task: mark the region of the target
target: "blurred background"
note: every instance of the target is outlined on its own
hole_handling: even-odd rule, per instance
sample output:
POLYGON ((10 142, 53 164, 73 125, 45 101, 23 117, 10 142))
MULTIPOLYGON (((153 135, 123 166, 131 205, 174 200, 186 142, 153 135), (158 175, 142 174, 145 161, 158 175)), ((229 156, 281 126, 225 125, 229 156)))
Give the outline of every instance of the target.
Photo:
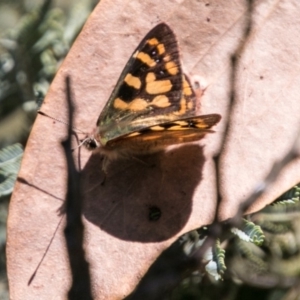
POLYGON ((90 13, 99 1, 91 0, 72 1, 68 0, 54 1, 32 0, 0 0, 0 300, 9 299, 5 262, 6 223, 9 200, 20 164, 23 151, 38 109, 42 102, 44 97, 55 74, 90 13))

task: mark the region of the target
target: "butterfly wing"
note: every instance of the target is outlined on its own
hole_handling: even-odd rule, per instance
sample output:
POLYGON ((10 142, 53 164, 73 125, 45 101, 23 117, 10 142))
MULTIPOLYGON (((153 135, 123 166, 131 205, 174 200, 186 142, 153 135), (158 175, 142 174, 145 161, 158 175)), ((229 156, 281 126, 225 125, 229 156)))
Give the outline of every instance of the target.
POLYGON ((187 78, 183 75, 180 62, 177 41, 175 35, 168 25, 161 23, 152 29, 141 42, 134 52, 124 69, 107 103, 99 117, 97 123, 101 144, 104 145, 109 141, 134 131, 138 131, 149 126, 176 119, 183 116, 192 115, 191 100, 194 95, 187 78), (183 91, 186 91, 186 95, 183 95, 183 91))
POLYGON ((211 127, 220 121, 221 116, 217 114, 209 114, 211 115, 206 115, 190 117, 153 126, 134 132, 111 141, 107 145, 108 149, 121 149, 127 153, 136 154, 144 154, 156 151, 158 149, 164 148, 170 145, 172 145, 196 141, 204 137, 208 133, 212 133, 211 127))

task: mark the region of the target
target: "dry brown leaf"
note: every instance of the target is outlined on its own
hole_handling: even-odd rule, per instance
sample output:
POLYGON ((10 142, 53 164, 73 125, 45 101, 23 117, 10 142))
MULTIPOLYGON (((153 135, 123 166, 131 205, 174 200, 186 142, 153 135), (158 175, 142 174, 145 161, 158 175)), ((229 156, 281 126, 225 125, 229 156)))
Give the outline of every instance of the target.
MULTIPOLYGON (((270 1, 256 3, 252 18, 253 22, 250 35, 244 47, 236 77, 235 88, 237 98, 236 105, 230 118, 230 131, 223 156, 221 168, 222 176, 221 188, 223 199, 219 215, 223 220, 232 217, 240 202, 253 192, 263 181, 275 162, 280 160, 291 148, 299 132, 300 126, 300 87, 299 83, 300 77, 300 52, 296 42, 299 37, 300 22, 297 17, 300 5, 297 1, 270 1)), ((299 164, 299 160, 283 169, 279 177, 269 188, 267 192, 250 207, 251 212, 259 210, 296 184, 300 182, 299 164)))
MULTIPOLYGON (((45 113, 67 122, 67 109, 65 91, 65 75, 71 75, 75 107, 75 127, 87 132, 91 131, 118 77, 132 52, 143 37, 153 26, 162 21, 167 22, 176 33, 181 46, 184 68, 187 73, 202 78, 201 83, 206 89, 201 101, 202 113, 220 113, 224 120, 216 127, 217 133, 206 137, 201 143, 174 148, 169 153, 150 156, 146 162, 156 165, 152 169, 134 161, 114 162, 105 186, 100 185, 103 175, 99 158, 82 149, 80 154, 85 205, 83 216, 86 231, 85 242, 86 255, 91 267, 91 274, 95 299, 121 299, 130 293, 159 254, 179 236, 190 230, 210 223, 214 217, 216 204, 215 175, 212 154, 218 152, 231 90, 231 56, 241 43, 248 12, 244 1, 142 1, 102 0, 92 14, 64 62, 51 86, 42 109, 45 113), (158 222, 149 222, 149 208, 158 206, 163 213, 158 222)), ((255 23, 242 55, 235 87, 238 100, 230 117, 230 131, 221 165, 221 187, 224 197, 219 215, 222 219, 232 217, 238 205, 265 176, 275 160, 280 158, 290 147, 299 127, 300 87, 298 83, 300 54, 298 43, 300 31, 300 21, 297 15, 300 8, 298 1, 257 1, 253 15, 255 23)), ((63 233, 63 223, 58 212, 65 200, 66 164, 60 142, 66 135, 66 126, 43 116, 38 116, 26 149, 19 176, 30 184, 17 182, 9 212, 7 255, 11 299, 65 299, 70 283, 70 274, 63 233), (28 287, 28 282, 44 255, 45 256, 32 283, 28 287)), ((287 167, 270 192, 253 206, 252 211, 261 208, 294 184, 300 181, 299 162, 287 167)))

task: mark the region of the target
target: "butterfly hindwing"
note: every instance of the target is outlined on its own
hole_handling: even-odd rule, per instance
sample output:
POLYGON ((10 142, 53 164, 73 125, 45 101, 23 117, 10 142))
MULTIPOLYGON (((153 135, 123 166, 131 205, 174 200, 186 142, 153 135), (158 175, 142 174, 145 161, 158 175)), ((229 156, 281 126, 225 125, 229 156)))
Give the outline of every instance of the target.
POLYGON ((152 126, 139 131, 134 132, 115 140, 111 141, 108 145, 108 147, 119 149, 127 149, 129 152, 142 154, 151 152, 172 145, 196 141, 204 137, 205 134, 212 133, 211 127, 220 121, 221 116, 217 114, 211 114, 209 115, 195 116, 157 125, 152 126))

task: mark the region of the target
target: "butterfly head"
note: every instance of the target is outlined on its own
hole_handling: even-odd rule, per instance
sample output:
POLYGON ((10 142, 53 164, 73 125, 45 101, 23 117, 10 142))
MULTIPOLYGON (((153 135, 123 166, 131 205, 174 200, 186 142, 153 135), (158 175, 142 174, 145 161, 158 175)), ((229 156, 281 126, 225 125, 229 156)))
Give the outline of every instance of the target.
POLYGON ((100 136, 96 128, 92 133, 87 136, 83 141, 82 139, 81 145, 84 145, 88 150, 92 151, 96 149, 100 149, 102 146, 101 142, 100 141, 100 136))
POLYGON ((84 139, 83 143, 84 145, 87 149, 92 151, 93 150, 94 150, 101 146, 100 145, 98 141, 92 136, 90 137, 86 137, 88 138, 84 139))

